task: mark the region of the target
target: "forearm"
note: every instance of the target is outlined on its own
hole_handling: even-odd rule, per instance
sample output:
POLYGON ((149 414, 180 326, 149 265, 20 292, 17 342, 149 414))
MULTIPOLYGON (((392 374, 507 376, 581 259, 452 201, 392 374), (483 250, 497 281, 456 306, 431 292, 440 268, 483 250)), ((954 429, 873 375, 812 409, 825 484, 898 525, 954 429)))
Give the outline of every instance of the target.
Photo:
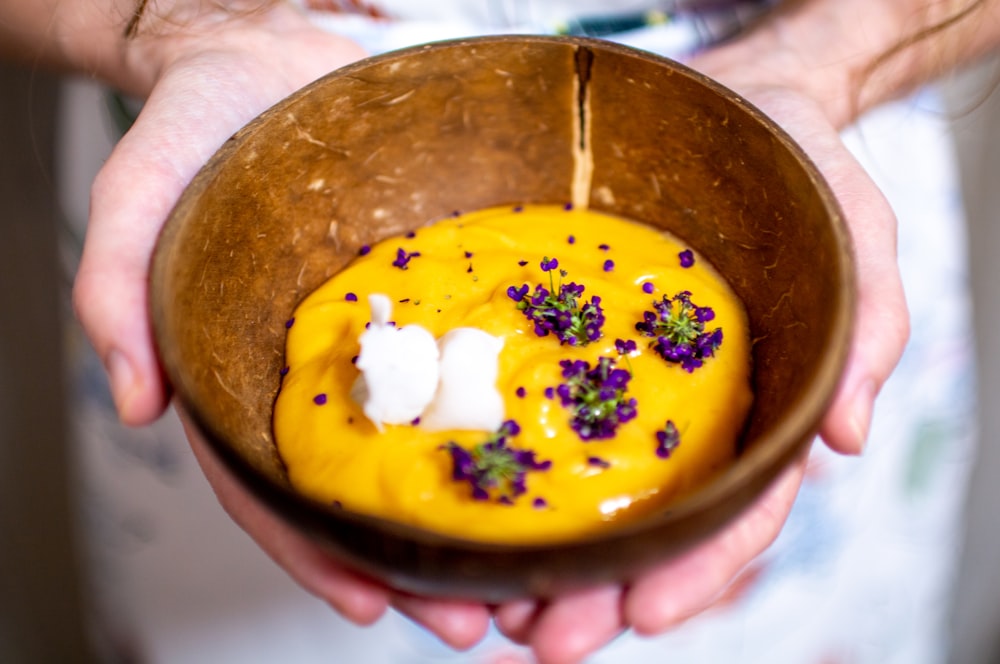
POLYGON ((80 72, 107 80, 117 80, 126 77, 124 58, 125 47, 123 29, 135 5, 134 0, 0 0, 0 55, 43 67, 80 72))
POLYGON ((218 38, 220 44, 227 38, 225 31, 217 28, 227 21, 275 22, 276 32, 289 27, 288 15, 299 15, 289 4, 262 0, 147 0, 0 0, 0 57, 24 61, 32 65, 74 72, 98 79, 131 94, 142 96, 148 93, 160 72, 171 60, 184 56, 185 44, 195 39, 218 38))
POLYGON ((823 106, 829 118, 838 128, 847 125, 867 109, 907 93, 950 69, 975 60, 1000 43, 1000 0, 788 0, 749 34, 704 56, 698 63, 710 74, 725 79, 738 70, 738 80, 763 85, 781 85, 804 92, 823 106))

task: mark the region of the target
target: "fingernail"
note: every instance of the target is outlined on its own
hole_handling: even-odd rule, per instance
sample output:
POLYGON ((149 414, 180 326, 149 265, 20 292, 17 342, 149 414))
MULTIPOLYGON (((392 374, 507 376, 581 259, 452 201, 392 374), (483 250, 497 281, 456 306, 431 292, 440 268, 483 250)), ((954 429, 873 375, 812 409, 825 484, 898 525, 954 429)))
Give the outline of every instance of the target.
POLYGON ((113 349, 108 353, 105 365, 109 377, 112 396, 120 418, 124 415, 132 392, 134 381, 134 372, 126 357, 118 349, 113 349))
POLYGON ((855 394, 851 407, 850 426, 856 441, 856 454, 862 454, 865 450, 870 428, 873 408, 877 390, 874 381, 868 379, 861 384, 855 394))

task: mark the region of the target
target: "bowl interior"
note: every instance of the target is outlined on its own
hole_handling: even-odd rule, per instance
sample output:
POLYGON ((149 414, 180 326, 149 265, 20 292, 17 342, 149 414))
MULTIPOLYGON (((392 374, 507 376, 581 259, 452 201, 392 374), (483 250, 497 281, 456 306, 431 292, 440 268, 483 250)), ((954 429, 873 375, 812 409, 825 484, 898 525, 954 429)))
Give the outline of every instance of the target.
POLYGON ((853 306, 851 253, 839 210, 818 173, 789 138, 742 99, 690 70, 658 57, 594 40, 538 37, 493 37, 434 44, 372 58, 332 73, 272 108, 233 137, 195 178, 169 219, 155 254, 151 286, 152 318, 162 361, 180 403, 220 454, 255 493, 350 564, 406 591, 495 599, 522 594, 544 594, 581 583, 622 578, 695 542, 741 511, 811 438, 838 379, 846 352, 853 306), (561 203, 571 201, 668 230, 701 252, 725 276, 747 307, 752 334, 755 400, 740 458, 731 470, 684 502, 634 527, 591 541, 548 547, 509 547, 471 544, 315 505, 291 492, 272 440, 271 415, 283 365, 285 323, 300 300, 354 257, 360 247, 452 214, 507 203, 561 203))

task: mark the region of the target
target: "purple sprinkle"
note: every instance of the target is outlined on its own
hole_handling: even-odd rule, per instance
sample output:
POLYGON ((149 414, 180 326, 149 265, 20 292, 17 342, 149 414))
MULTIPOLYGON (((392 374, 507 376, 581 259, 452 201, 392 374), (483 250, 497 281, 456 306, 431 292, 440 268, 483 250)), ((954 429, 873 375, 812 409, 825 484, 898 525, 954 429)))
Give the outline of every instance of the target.
POLYGON ((471 263, 470 263, 466 271, 468 273, 472 273, 473 271, 473 267, 471 263))
POLYGON ((345 296, 345 300, 349 302, 354 302, 358 301, 358 298, 356 294, 352 292, 348 292, 345 296))
POLYGON ((411 239, 416 237, 416 232, 414 231, 408 231, 410 232, 406 233, 405 237, 411 239))
POLYGON ((473 255, 474 254, 470 251, 465 251, 464 254, 465 258, 471 258, 473 255))
POLYGON ((654 285, 650 282, 644 282, 642 285, 642 289, 644 293, 648 294, 652 294, 654 290, 654 285))
POLYGON ((411 425, 415 426, 419 425, 421 420, 419 416, 418 416, 411 421, 411 425))
POLYGON ((285 322, 285 325, 286 329, 289 329, 294 325, 295 319, 294 317, 289 319, 285 322))
POLYGON ((555 395, 555 391, 553 387, 546 387, 544 391, 544 396, 548 399, 553 399, 555 395))
POLYGON ((290 367, 286 366, 280 370, 279 375, 283 377, 287 375, 290 371, 290 367))
POLYGON ((695 261, 693 252, 689 249, 686 249, 678 254, 680 262, 681 268, 688 268, 694 265, 695 261))
POLYGON ((518 263, 519 266, 523 267, 527 265, 529 261, 525 260, 519 260, 518 263))
POLYGON ((407 253, 402 247, 397 248, 396 258, 392 263, 393 266, 404 270, 408 269, 408 265, 411 259, 420 256, 420 252, 416 251, 407 253))
POLYGON ((571 235, 569 235, 567 239, 567 242, 570 244, 574 244, 575 242, 575 236, 571 235))
POLYGON ((610 467, 611 463, 601 457, 595 456, 590 456, 587 460, 588 465, 605 469, 610 467))
POLYGON ((523 386, 519 386, 516 391, 516 395, 520 398, 524 398, 526 395, 526 390, 523 386))
POLYGON ((533 507, 536 509, 543 509, 547 507, 548 503, 544 498, 540 497, 536 497, 533 501, 533 507))
POLYGON ((364 256, 371 252, 371 247, 368 245, 363 245, 359 248, 358 255, 360 256, 364 256))
POLYGON ((568 211, 572 210, 574 206, 572 202, 567 202, 564 206, 564 211, 568 211))
POLYGON ((615 265, 613 260, 609 259, 604 261, 603 265, 603 269, 606 273, 614 270, 615 265))
POLYGON ((598 248, 603 251, 606 252, 610 250, 610 246, 605 243, 601 243, 603 244, 598 245, 598 248))
POLYGON ((323 405, 327 403, 327 395, 324 393, 320 393, 313 397, 313 402, 317 405, 323 405))

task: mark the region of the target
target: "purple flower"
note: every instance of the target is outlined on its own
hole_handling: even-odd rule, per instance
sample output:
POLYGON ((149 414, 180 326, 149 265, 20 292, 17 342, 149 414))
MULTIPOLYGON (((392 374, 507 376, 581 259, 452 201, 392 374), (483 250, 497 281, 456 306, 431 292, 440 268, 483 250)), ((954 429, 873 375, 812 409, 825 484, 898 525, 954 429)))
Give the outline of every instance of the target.
POLYGON ((616 351, 621 355, 627 355, 637 351, 637 343, 633 340, 629 340, 615 339, 615 345, 616 351))
POLYGON ((544 337, 552 333, 564 344, 572 346, 583 346, 600 338, 605 320, 600 297, 594 295, 588 303, 581 300, 585 287, 572 282, 563 284, 560 279, 567 274, 561 269, 558 290, 551 272, 558 267, 558 260, 545 257, 540 264, 542 270, 549 273, 549 289, 539 283, 529 297, 527 284, 508 287, 507 294, 530 322, 536 335, 544 337))
POLYGON ((630 372, 615 368, 615 361, 608 357, 600 357, 595 367, 583 360, 564 360, 560 362, 561 374, 565 381, 555 389, 561 404, 570 411, 570 427, 585 441, 611 438, 616 435, 618 427, 634 418, 637 413, 637 401, 625 395, 631 376, 630 372))
POLYGON ((676 426, 672 420, 667 420, 664 429, 657 431, 655 435, 657 442, 656 454, 659 458, 664 459, 669 458, 674 450, 680 443, 680 435, 676 426))
POLYGON ((689 249, 685 249, 678 254, 680 264, 682 268, 689 268, 694 265, 695 261, 693 251, 689 249))
POLYGON ((690 373, 704 365, 704 360, 713 356, 722 343, 723 335, 721 328, 706 330, 705 323, 715 319, 714 311, 708 307, 700 307, 693 303, 690 291, 680 291, 672 298, 665 296, 653 302, 653 310, 644 312, 642 321, 635 324, 636 330, 654 340, 648 345, 666 361, 680 364, 683 369, 690 373))
POLYGON ((408 253, 401 247, 397 249, 396 259, 392 263, 393 266, 404 270, 408 269, 408 264, 412 259, 421 255, 420 252, 412 252, 408 253))
POLYGON ((441 447, 450 453, 452 462, 452 480, 468 482, 472 490, 472 497, 477 500, 490 500, 491 494, 496 494, 495 501, 502 504, 513 504, 514 500, 527 491, 526 478, 528 472, 548 470, 552 464, 550 460, 538 461, 534 450, 511 448, 507 441, 521 431, 515 420, 508 420, 484 442, 469 450, 452 441, 441 447))
POLYGON ((516 302, 521 302, 527 294, 529 289, 528 284, 524 284, 519 288, 512 286, 508 286, 507 293, 508 297, 516 302))

